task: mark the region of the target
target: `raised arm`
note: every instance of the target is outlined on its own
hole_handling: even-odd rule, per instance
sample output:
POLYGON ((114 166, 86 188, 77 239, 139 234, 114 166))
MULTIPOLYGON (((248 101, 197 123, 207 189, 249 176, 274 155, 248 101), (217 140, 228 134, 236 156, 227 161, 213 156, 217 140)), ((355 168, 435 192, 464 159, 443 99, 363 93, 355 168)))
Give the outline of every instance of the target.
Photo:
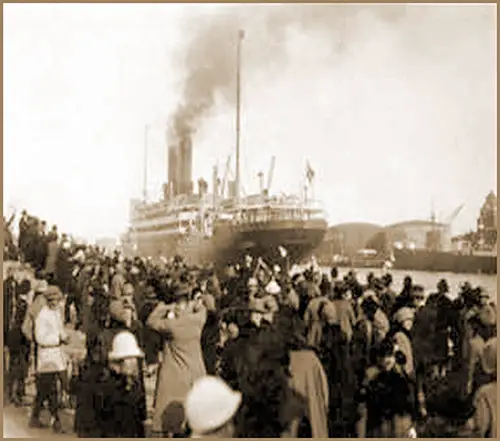
POLYGON ((169 308, 165 303, 161 302, 156 307, 151 313, 146 321, 146 325, 152 329, 160 333, 165 333, 171 330, 172 319, 167 318, 167 314, 169 310, 169 308))

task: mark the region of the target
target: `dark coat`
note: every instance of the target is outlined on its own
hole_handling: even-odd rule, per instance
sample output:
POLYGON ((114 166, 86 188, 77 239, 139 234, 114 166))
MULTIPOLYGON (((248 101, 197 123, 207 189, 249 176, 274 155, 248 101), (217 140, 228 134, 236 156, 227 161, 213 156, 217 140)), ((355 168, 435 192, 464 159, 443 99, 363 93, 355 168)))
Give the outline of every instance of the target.
POLYGON ((159 359, 159 353, 163 348, 163 337, 161 334, 147 326, 146 323, 150 315, 156 307, 159 301, 154 300, 146 300, 141 307, 138 314, 138 318, 144 326, 141 329, 141 336, 140 340, 142 348, 145 354, 145 360, 147 365, 158 363, 159 359))
POLYGON ((397 365, 390 371, 386 372, 374 367, 368 369, 363 386, 361 395, 366 407, 367 412, 366 433, 368 437, 377 435, 383 437, 401 437, 404 432, 411 427, 397 427, 401 424, 405 425, 410 424, 412 419, 415 415, 415 397, 413 384, 408 379, 401 368, 397 365), (391 420, 395 425, 392 429, 397 433, 386 433, 386 423, 391 420))
POLYGON ((102 437, 114 437, 141 438, 145 436, 144 429, 144 422, 147 418, 145 394, 140 381, 137 381, 130 390, 126 390, 126 380, 124 376, 111 372, 108 378, 101 384, 96 397, 98 406, 101 403, 100 410, 99 421, 101 429, 102 437))
POLYGON ((71 255, 69 251, 62 248, 58 250, 56 261, 56 280, 57 284, 61 290, 65 293, 69 293, 71 286, 72 278, 73 264, 71 260, 71 255))
POLYGON ((217 314, 213 312, 207 312, 207 320, 202 331, 201 338, 201 343, 204 361, 208 376, 209 375, 215 375, 217 359, 217 344, 220 339, 218 318, 217 314))
POLYGON ((7 342, 7 338, 14 305, 17 283, 14 278, 8 278, 3 281, 3 322, 4 342, 7 342))
POLYGON ((111 437, 134 438, 145 438, 144 423, 147 417, 144 391, 139 381, 135 382, 129 390, 125 377, 98 364, 94 364, 85 370, 76 389, 77 398, 77 409, 75 419, 75 431, 79 437, 107 438, 111 437))
POLYGON ((30 345, 30 341, 26 338, 22 332, 22 325, 26 317, 28 309, 28 305, 27 301, 21 298, 17 301, 15 315, 13 321, 13 325, 8 334, 8 338, 6 342, 9 348, 10 354, 16 353, 20 353, 24 354, 27 349, 29 353, 30 345))

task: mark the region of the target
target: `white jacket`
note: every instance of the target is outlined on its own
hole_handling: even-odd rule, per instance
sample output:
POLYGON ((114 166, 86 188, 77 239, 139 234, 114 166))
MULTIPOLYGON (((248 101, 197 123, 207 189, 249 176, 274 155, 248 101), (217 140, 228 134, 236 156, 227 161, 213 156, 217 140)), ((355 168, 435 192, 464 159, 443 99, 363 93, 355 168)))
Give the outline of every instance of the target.
POLYGON ((34 333, 35 340, 38 346, 37 357, 37 373, 46 373, 61 372, 66 370, 68 361, 67 356, 62 346, 61 341, 67 337, 64 327, 61 315, 58 309, 53 310, 46 305, 44 305, 35 320, 34 333))

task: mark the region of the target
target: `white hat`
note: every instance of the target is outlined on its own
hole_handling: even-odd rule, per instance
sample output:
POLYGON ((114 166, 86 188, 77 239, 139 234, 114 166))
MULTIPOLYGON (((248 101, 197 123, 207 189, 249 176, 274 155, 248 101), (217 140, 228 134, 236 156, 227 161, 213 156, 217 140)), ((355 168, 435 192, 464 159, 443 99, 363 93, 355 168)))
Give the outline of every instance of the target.
POLYGON ((85 255, 84 251, 80 249, 73 257, 73 260, 82 262, 85 261, 85 255))
POLYGON ((38 280, 35 286, 35 291, 39 293, 44 293, 46 292, 48 288, 48 284, 46 280, 38 280))
POLYGON ((248 279, 247 286, 250 287, 258 287, 259 283, 257 279, 253 277, 251 277, 248 279))
POLYGON ((275 294, 279 294, 281 291, 281 289, 279 285, 275 280, 272 280, 266 285, 265 290, 266 292, 273 295, 275 294))
POLYGON ((122 331, 115 336, 113 340, 112 349, 108 356, 109 360, 118 360, 126 358, 133 358, 138 357, 142 358, 144 355, 138 345, 137 341, 135 337, 131 332, 127 331, 122 331))
POLYGON ((407 307, 402 307, 396 311, 393 317, 394 317, 395 322, 402 323, 407 320, 414 320, 415 313, 414 309, 407 307))
POLYGON ((187 395, 185 403, 185 408, 187 420, 194 435, 199 435, 207 433, 221 427, 232 419, 239 407, 242 399, 241 393, 233 390, 220 378, 212 376, 204 376, 196 381, 187 395))

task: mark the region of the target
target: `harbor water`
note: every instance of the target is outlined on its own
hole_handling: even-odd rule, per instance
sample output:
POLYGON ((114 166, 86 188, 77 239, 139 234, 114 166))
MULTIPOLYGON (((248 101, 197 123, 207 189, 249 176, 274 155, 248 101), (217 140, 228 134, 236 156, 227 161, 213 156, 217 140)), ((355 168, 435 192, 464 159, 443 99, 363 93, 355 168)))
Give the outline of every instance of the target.
MULTIPOLYGON (((414 284, 418 284, 424 287, 426 296, 436 291, 436 286, 440 279, 446 279, 450 289, 451 296, 454 297, 458 293, 460 285, 467 280, 473 287, 480 286, 489 294, 492 300, 496 303, 497 297, 497 275, 467 274, 448 273, 399 270, 389 270, 393 278, 393 288, 396 292, 400 292, 402 288, 404 279, 407 275, 411 276, 414 284)), ((361 269, 354 269, 358 279, 362 283, 366 283, 366 276, 372 271, 376 277, 380 276, 384 273, 382 269, 378 268, 359 268, 361 269)), ((339 274, 342 278, 350 269, 348 268, 339 268, 339 274)), ((322 268, 325 272, 329 272, 330 268, 322 268)))

